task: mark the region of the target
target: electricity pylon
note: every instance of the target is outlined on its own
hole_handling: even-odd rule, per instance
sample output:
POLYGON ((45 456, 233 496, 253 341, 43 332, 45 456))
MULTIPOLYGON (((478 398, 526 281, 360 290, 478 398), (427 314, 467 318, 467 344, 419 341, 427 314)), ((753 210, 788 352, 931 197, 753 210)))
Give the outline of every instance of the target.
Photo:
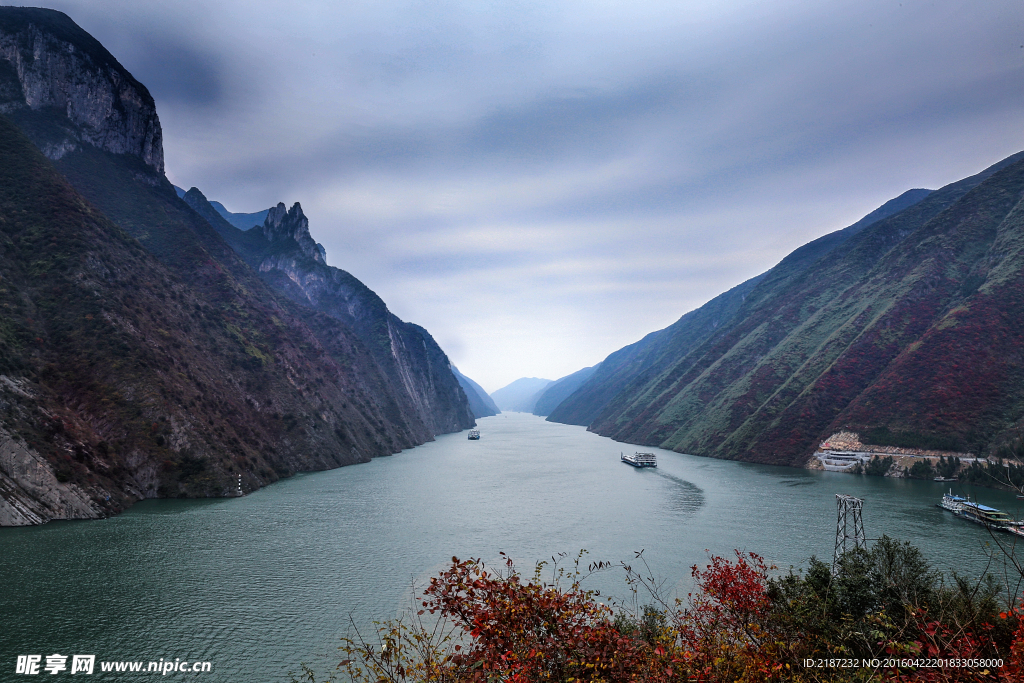
POLYGON ((866 549, 866 538, 862 518, 863 500, 849 495, 841 494, 836 494, 837 504, 837 522, 835 547, 833 561, 833 572, 837 571, 836 566, 841 555, 849 550, 856 548, 866 549))

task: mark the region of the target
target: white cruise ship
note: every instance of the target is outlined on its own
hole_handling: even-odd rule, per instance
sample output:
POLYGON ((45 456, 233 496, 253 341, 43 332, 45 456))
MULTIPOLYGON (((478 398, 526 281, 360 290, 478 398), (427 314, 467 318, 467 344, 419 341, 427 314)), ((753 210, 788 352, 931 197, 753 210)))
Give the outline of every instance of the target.
POLYGON ((657 467, 656 456, 652 453, 643 453, 637 452, 632 455, 620 454, 621 461, 626 463, 635 467, 657 467))

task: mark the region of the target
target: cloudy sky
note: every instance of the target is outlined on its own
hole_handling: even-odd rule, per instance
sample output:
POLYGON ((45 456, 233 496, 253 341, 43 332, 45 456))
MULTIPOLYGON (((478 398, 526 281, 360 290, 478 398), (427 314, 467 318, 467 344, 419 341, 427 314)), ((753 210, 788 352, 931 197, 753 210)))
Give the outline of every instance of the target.
POLYGON ((168 177, 184 189, 194 186, 238 213, 300 201, 331 264, 349 270, 382 296, 399 317, 426 326, 459 368, 491 392, 522 376, 559 377, 594 363, 770 266, 808 240, 847 225, 910 187, 941 187, 1024 148, 1024 9, 1019 0, 914 0, 587 2, 384 0, 344 2, 64 0, 51 2, 100 40, 154 95, 163 127, 168 177))

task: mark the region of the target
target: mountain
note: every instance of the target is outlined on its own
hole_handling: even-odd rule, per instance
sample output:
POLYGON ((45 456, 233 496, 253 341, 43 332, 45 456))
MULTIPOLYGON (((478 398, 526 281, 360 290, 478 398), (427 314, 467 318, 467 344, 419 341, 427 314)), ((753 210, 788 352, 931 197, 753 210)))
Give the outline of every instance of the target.
POLYGON ((578 371, 553 382, 541 390, 537 398, 532 412, 539 416, 547 416, 566 398, 573 393, 591 377, 601 364, 599 364, 578 371))
POLYGON ((333 349, 319 343, 309 323, 332 324, 298 316, 263 290, 245 298, 231 295, 233 289, 261 281, 238 282, 215 263, 188 282, 89 204, 5 117, 0 122, 0 307, 0 525, 34 523, 56 518, 98 517, 116 512, 145 497, 231 495, 240 481, 246 492, 299 469, 324 469, 392 452, 415 443, 418 435, 387 420, 396 409, 375 366, 354 336, 336 323, 333 349), (220 301, 209 295, 221 288, 220 301))
POLYGON ((461 373, 453 364, 450 368, 467 396, 474 418, 481 418, 496 415, 501 412, 488 394, 475 382, 461 373))
MULTIPOLYGON (((282 295, 233 250, 207 220, 180 199, 164 175, 160 125, 151 96, 106 50, 62 13, 48 10, 0 7, 0 258, 0 525, 34 524, 53 519, 100 517, 116 513, 140 498, 233 495, 250 491, 298 471, 330 468, 393 453, 473 423, 468 405, 440 349, 428 349, 426 332, 380 313, 376 320, 391 336, 396 358, 389 367, 350 324, 282 295), (388 370, 408 371, 396 378, 388 370)), ((299 244, 287 210, 269 228, 281 243, 299 244)))
POLYGON ((647 340, 640 350, 628 348, 611 355, 593 377, 552 414, 597 407, 589 429, 620 440, 711 456, 780 464, 804 464, 820 440, 843 428, 986 453, 993 452, 1014 441, 1024 414, 1024 386, 1020 381, 1024 307, 1024 205, 1024 153, 1019 153, 976 175, 933 192, 910 197, 904 209, 853 230, 841 231, 798 249, 750 286, 732 315, 698 335, 681 322, 647 340), (623 379, 609 391, 607 376, 618 371, 623 379), (674 341, 688 335, 690 340, 673 348, 674 341), (643 364, 638 373, 627 363, 643 364))
POLYGON ((695 346, 710 336, 734 315, 746 297, 765 275, 761 274, 720 295, 700 308, 686 314, 670 327, 649 334, 639 341, 609 355, 585 382, 552 410, 547 419, 551 421, 586 426, 595 420, 615 397, 634 381, 656 371, 664 364, 674 358, 685 355, 695 346))
POLYGON ((414 413, 435 434, 459 431, 475 425, 466 394, 451 370, 448 358, 425 329, 399 319, 374 292, 346 271, 326 265, 326 250, 310 236, 308 220, 297 202, 288 210, 282 203, 270 209, 263 226, 244 231, 227 224, 197 188, 191 188, 183 200, 208 222, 269 286, 295 302, 326 314, 352 329, 374 358, 381 372, 392 384, 392 392, 403 405, 404 411, 414 413))
POLYGON ((521 378, 492 393, 491 397, 496 405, 503 411, 522 412, 529 413, 533 411, 537 400, 544 389, 551 384, 551 380, 535 378, 521 378))
POLYGON ((595 421, 609 403, 632 382, 643 383, 644 379, 660 372, 675 359, 683 357, 727 323, 763 279, 783 282, 872 224, 916 204, 930 194, 930 190, 917 189, 908 191, 889 201, 852 225, 819 238, 797 249, 770 271, 750 279, 716 297, 703 306, 684 315, 670 327, 649 334, 639 341, 610 355, 580 389, 551 409, 548 417, 550 421, 586 426, 595 421))
POLYGON ((212 201, 211 204, 216 211, 226 220, 232 225, 243 230, 248 230, 254 227, 258 227, 264 223, 271 209, 250 213, 235 213, 229 212, 220 202, 212 201))
POLYGON ((102 45, 62 13, 51 10, 4 6, 0 15, 0 113, 9 114, 30 111, 37 116, 22 119, 24 124, 33 125, 34 139, 48 158, 57 159, 85 144, 108 152, 136 157, 153 172, 162 176, 164 169, 162 131, 151 95, 102 45))
MULTIPOLYGON (((263 225, 271 209, 250 213, 233 213, 227 210, 225 206, 217 201, 209 201, 210 204, 218 214, 230 224, 235 227, 242 230, 246 230, 263 225)), ((180 198, 184 198, 187 192, 180 187, 174 186, 175 191, 180 198)))

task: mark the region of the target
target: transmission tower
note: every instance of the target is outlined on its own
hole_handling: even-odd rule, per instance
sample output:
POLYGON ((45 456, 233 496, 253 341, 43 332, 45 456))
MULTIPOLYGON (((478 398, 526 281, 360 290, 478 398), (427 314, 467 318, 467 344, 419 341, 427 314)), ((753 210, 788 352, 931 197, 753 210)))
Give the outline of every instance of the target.
POLYGON ((866 538, 862 518, 863 500, 849 495, 841 494, 836 494, 837 504, 837 519, 835 547, 833 561, 833 571, 837 570, 836 566, 841 555, 849 550, 856 548, 866 549, 866 538))

